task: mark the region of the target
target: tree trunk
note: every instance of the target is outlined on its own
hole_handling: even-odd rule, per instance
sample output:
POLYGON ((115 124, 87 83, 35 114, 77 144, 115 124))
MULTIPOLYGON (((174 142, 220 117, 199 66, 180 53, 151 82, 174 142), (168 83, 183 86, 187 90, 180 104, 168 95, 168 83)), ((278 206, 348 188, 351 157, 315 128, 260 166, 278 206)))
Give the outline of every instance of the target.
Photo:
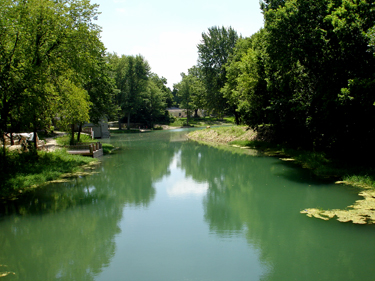
POLYGON ((80 142, 80 137, 82 129, 82 123, 79 124, 77 139, 77 142, 80 142))
MULTIPOLYGON (((13 134, 12 126, 11 124, 9 131, 11 132, 9 132, 10 134, 10 140, 12 147, 14 145, 14 141, 13 134)), ((10 118, 10 122, 12 125, 13 122, 12 123, 12 118, 10 118)))
POLYGON ((127 129, 130 130, 130 112, 128 112, 127 121, 127 129))
POLYGON ((74 145, 74 124, 71 124, 71 136, 70 145, 74 145))
POLYGON ((234 111, 234 113, 236 125, 240 125, 240 116, 238 112, 236 111, 234 111))
POLYGON ((10 130, 10 140, 12 147, 14 144, 14 139, 12 130, 10 130))
POLYGON ((195 111, 194 116, 194 118, 198 118, 199 117, 198 114, 198 109, 193 110, 195 111))
POLYGON ((3 107, 1 111, 0 121, 1 123, 0 131, 3 144, 2 154, 4 158, 2 162, 3 162, 4 166, 2 167, 7 168, 7 166, 8 165, 4 164, 6 160, 6 152, 5 139, 5 135, 7 128, 7 124, 9 112, 9 104, 10 103, 6 102, 6 97, 4 96, 2 101, 2 105, 3 107))
POLYGON ((36 153, 38 147, 38 143, 37 130, 36 122, 36 118, 34 118, 34 121, 35 125, 33 127, 33 132, 34 136, 33 140, 34 144, 35 152, 36 153))
POLYGON ((3 145, 2 149, 2 153, 1 157, 2 157, 0 165, 1 171, 7 172, 6 171, 8 166, 6 162, 7 162, 6 151, 5 140, 5 136, 3 132, 1 132, 2 134, 2 141, 3 145))
POLYGON ((119 117, 118 122, 119 130, 121 130, 121 117, 119 117))

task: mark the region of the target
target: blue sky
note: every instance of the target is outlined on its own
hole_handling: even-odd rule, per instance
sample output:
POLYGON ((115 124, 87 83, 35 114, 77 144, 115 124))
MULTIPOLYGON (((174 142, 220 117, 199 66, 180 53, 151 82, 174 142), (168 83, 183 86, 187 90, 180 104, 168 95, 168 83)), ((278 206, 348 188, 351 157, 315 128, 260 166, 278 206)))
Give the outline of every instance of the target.
POLYGON ((90 0, 100 5, 99 10, 102 13, 96 23, 102 27, 101 38, 108 52, 115 52, 119 55, 143 55, 150 65, 153 72, 168 79, 168 86, 172 89, 174 83, 178 83, 181 79, 180 73, 185 72, 197 62, 198 55, 196 46, 200 43, 202 32, 206 32, 212 26, 230 26, 245 37, 249 36, 258 31, 263 25, 263 17, 259 8, 259 0, 193 0, 187 1, 173 0, 90 0))

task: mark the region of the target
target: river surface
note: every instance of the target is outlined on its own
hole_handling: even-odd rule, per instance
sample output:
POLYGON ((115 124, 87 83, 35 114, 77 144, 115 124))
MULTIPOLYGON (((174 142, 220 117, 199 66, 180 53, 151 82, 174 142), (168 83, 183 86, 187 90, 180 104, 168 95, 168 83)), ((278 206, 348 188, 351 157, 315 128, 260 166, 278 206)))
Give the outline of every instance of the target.
POLYGON ((308 171, 274 157, 265 157, 255 151, 247 150, 245 155, 239 148, 218 149, 188 141, 185 136, 190 130, 181 129, 170 131, 157 131, 152 133, 115 135, 108 141, 121 148, 116 154, 103 157, 95 175, 80 178, 68 183, 50 185, 13 204, 2 206, 3 213, 0 217, 0 272, 14 272, 0 280, 46 281, 51 280, 94 280, 98 281, 125 280, 133 281, 140 280, 180 281, 195 280, 299 280, 375 280, 375 226, 343 223, 334 220, 326 221, 311 218, 299 213, 303 209, 312 207, 329 208, 344 208, 360 198, 354 189, 316 180, 308 171))

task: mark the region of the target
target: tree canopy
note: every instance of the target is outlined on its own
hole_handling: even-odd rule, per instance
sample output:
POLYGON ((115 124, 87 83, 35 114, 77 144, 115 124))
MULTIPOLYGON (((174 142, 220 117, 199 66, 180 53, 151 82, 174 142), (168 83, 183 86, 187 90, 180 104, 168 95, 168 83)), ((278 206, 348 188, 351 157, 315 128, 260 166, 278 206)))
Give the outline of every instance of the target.
POLYGON ((166 87, 167 80, 163 77, 160 78, 157 74, 151 72, 151 67, 145 58, 141 55, 133 56, 122 55, 120 58, 116 53, 107 55, 112 74, 116 84, 117 92, 117 104, 121 109, 120 120, 119 124, 121 124, 121 119, 126 117, 128 130, 130 127, 131 118, 134 118, 134 122, 144 123, 152 127, 155 121, 163 121, 168 115, 166 112, 167 103, 171 104, 173 99, 172 94, 170 89, 166 87))
MULTIPOLYGON (((166 87, 166 79, 153 74, 147 61, 140 55, 119 57, 115 54, 106 54, 104 46, 100 39, 101 28, 94 23, 98 15, 97 4, 91 4, 89 0, 33 0, 25 1, 3 0, 0 4, 0 133, 3 143, 5 142, 4 133, 45 129, 56 123, 65 128, 88 121, 96 123, 104 116, 115 118, 126 115, 129 121, 131 115, 149 124, 169 116, 165 113, 166 103, 171 105, 173 98, 170 89, 166 87)), ((2 153, 5 155, 5 145, 2 153)))
POLYGON ((51 120, 58 115, 67 114, 66 109, 59 103, 70 104, 75 103, 75 112, 81 114, 74 121, 89 121, 89 116, 97 120, 100 111, 105 110, 101 114, 108 112, 111 103, 110 99, 113 89, 109 80, 105 78, 106 72, 103 62, 105 54, 105 49, 100 39, 100 27, 93 23, 98 14, 96 4, 92 5, 89 0, 66 0, 62 1, 38 0, 21 1, 5 0, 0 3, 0 117, 0 131, 2 139, 5 132, 31 128, 35 132, 51 125, 51 120), (83 102, 77 103, 72 101, 77 99, 83 102), (99 81, 99 85, 93 85, 99 81))
POLYGON ((205 100, 207 109, 214 111, 220 115, 229 110, 227 100, 219 90, 225 85, 227 79, 225 65, 239 37, 236 31, 230 27, 228 28, 215 26, 210 28, 209 28, 207 33, 202 33, 202 38, 201 43, 197 45, 198 51, 198 66, 201 70, 201 77, 205 87, 205 95, 201 98, 205 100))
MULTIPOLYGON (((355 147, 360 151, 365 151, 375 140, 375 129, 367 125, 375 121, 375 72, 373 67, 375 62, 375 19, 374 0, 264 0, 259 4, 264 17, 264 27, 248 38, 240 38, 232 28, 211 27, 206 33, 202 33, 202 41, 197 45, 198 53, 198 68, 201 74, 198 79, 203 83, 205 90, 200 97, 202 102, 199 106, 214 112, 224 114, 234 114, 238 123, 246 124, 255 129, 266 128, 273 133, 273 137, 279 141, 311 149, 323 149, 339 155, 349 147, 355 147)), ((187 79, 186 74, 180 83, 185 83, 187 79)))

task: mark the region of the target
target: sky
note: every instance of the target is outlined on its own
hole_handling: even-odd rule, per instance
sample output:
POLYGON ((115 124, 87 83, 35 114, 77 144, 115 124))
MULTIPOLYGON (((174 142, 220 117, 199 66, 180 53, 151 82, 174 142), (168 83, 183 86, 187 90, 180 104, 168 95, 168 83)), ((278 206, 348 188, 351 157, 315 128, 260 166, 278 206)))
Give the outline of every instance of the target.
POLYGON ((218 26, 231 27, 244 37, 250 36, 263 27, 263 18, 259 6, 259 0, 192 0, 188 1, 176 0, 91 0, 91 3, 99 4, 100 15, 95 23, 102 27, 101 39, 109 53, 115 52, 119 55, 136 55, 140 54, 150 63, 151 71, 167 79, 167 86, 173 89, 173 85, 181 80, 180 72, 186 72, 191 67, 197 64, 198 55, 197 46, 201 40, 203 32, 207 32, 209 27, 218 26))

